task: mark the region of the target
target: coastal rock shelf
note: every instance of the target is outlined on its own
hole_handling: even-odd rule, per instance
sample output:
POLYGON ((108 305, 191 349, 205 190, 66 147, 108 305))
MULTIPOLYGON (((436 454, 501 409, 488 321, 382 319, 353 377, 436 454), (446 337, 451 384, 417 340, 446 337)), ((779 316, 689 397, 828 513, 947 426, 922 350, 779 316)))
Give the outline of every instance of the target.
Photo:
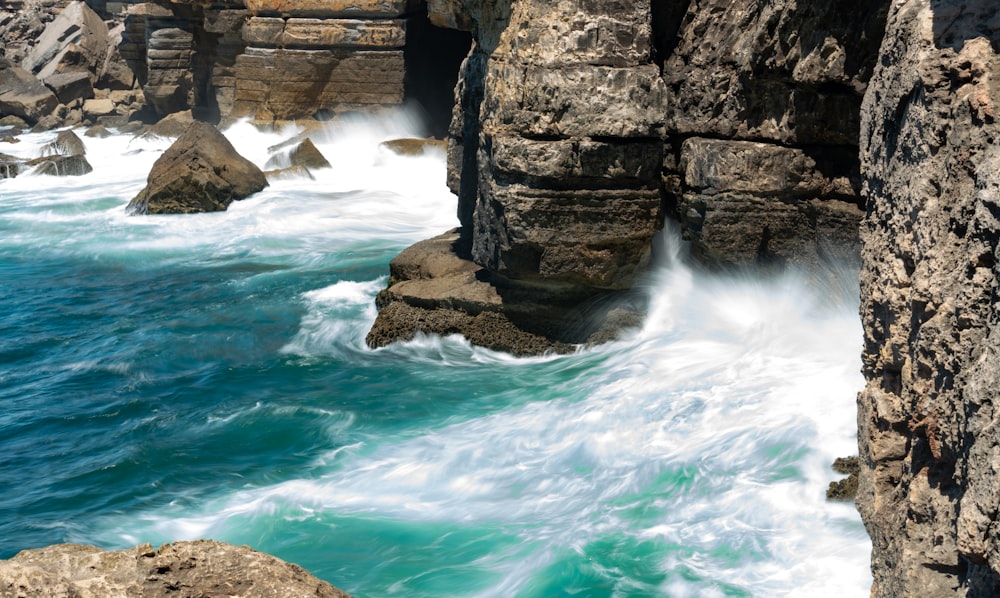
POLYGON ((240 547, 213 541, 200 541, 166 544, 156 549, 147 544, 119 551, 105 551, 93 546, 64 544, 23 551, 6 561, 0 561, 0 596, 72 596, 82 598, 117 596, 128 598, 181 595, 188 596, 207 596, 296 598, 306 596, 321 598, 351 598, 347 594, 316 578, 300 567, 244 546, 240 547))

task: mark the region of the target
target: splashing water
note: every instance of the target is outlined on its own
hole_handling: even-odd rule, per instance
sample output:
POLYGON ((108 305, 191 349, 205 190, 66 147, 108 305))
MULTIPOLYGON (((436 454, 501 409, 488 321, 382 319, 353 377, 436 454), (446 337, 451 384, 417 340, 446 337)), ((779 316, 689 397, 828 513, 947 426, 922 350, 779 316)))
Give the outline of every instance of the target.
MULTIPOLYGON (((221 214, 126 217, 124 208, 169 140, 85 139, 94 173, 69 179, 25 175, 0 182, 0 486, 19 490, 0 494, 0 559, 22 549, 66 540, 110 547, 204 537, 248 544, 299 564, 358 596, 602 596, 866 595, 869 584, 867 538, 853 505, 824 500, 832 459, 856 452, 854 398, 861 385, 856 294, 812 286, 796 272, 773 278, 707 274, 686 268, 668 230, 664 260, 644 285, 652 300, 646 324, 622 340, 572 355, 519 359, 471 346, 459 337, 427 337, 373 351, 363 345, 390 259, 406 245, 455 227, 455 199, 444 186, 444 155, 399 157, 378 147, 383 140, 420 134, 404 112, 339 125, 311 136, 333 166, 308 179, 282 180, 221 214)), ((269 148, 299 132, 263 133, 242 122, 225 132, 240 152, 263 167, 269 148)), ((34 133, 4 152, 32 158, 55 135, 34 133)))

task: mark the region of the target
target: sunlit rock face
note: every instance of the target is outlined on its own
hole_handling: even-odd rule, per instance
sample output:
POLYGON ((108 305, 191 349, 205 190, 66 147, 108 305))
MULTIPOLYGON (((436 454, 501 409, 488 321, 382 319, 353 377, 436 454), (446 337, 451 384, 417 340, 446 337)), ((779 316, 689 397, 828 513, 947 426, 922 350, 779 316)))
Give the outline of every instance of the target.
POLYGON ((449 186, 459 196, 460 251, 498 285, 548 294, 550 301, 586 300, 631 289, 649 267, 655 235, 666 218, 677 218, 697 260, 714 265, 795 264, 815 269, 845 260, 858 261, 858 224, 862 216, 857 150, 860 103, 877 54, 888 2, 861 5, 853 0, 837 0, 821 7, 804 8, 792 1, 737 7, 718 1, 667 3, 632 0, 608 2, 435 0, 427 5, 431 22, 472 31, 476 43, 462 67, 449 139, 449 186))
POLYGON ((867 385, 859 397, 860 488, 857 502, 873 542, 873 596, 992 596, 1000 595, 1000 546, 996 542, 1000 487, 1000 435, 997 430, 997 390, 1000 386, 997 295, 1000 224, 1000 155, 997 144, 1000 109, 1000 7, 993 1, 907 0, 893 3, 882 51, 861 112, 861 168, 869 211, 863 227, 862 316, 865 332, 864 369, 867 385))

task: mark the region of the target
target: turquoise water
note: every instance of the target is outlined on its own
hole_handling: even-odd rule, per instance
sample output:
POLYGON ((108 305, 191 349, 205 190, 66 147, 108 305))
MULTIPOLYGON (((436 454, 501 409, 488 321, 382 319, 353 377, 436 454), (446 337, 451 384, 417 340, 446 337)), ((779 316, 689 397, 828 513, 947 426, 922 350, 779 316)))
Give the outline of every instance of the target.
MULTIPOLYGON (((283 181, 217 215, 128 217, 123 211, 167 141, 85 138, 94 172, 81 178, 22 177, 0 181, 0 556, 55 542, 91 543, 110 548, 206 537, 253 546, 298 564, 358 596, 682 596, 867 595, 869 542, 853 506, 823 500, 833 457, 856 453, 854 397, 860 386, 860 332, 854 283, 820 287, 795 274, 768 281, 694 273, 675 259, 683 250, 667 232, 661 264, 645 284, 654 306, 644 327, 620 342, 568 356, 519 359, 469 346, 460 338, 427 337, 372 352, 362 340, 375 316, 373 297, 385 283, 388 261, 406 245, 455 227, 455 199, 444 186, 444 155, 401 158, 378 149, 381 140, 419 133, 416 125, 400 114, 332 127, 313 138, 334 166, 314 180, 283 181)), ((242 153, 263 166, 267 147, 295 133, 263 134, 244 124, 226 131, 242 153)), ((29 157, 55 134, 37 134, 0 150, 29 157)))

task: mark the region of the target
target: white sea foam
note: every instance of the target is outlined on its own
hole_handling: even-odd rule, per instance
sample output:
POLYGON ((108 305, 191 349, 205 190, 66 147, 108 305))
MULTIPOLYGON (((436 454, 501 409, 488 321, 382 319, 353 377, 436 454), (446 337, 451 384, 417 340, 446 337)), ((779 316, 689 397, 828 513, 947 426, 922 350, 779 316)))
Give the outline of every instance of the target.
MULTIPOLYGON (((631 338, 581 355, 487 363, 483 367, 551 367, 550 374, 583 358, 600 361, 578 384, 586 387, 476 418, 433 429, 399 440, 381 439, 376 448, 321 461, 332 464, 326 473, 224 496, 194 516, 151 515, 151 524, 166 537, 190 537, 222 533, 240 519, 328 512, 346 516, 370 514, 401 520, 503 526, 538 548, 523 556, 493 563, 501 579, 487 595, 515 594, 564 547, 581 549, 609 532, 688 548, 687 552, 663 554, 663 570, 691 570, 702 582, 671 574, 660 591, 669 595, 712 595, 723 591, 704 580, 716 580, 756 595, 864 595, 870 582, 867 566, 868 540, 852 505, 826 502, 824 494, 833 458, 856 451, 853 402, 860 385, 858 350, 860 331, 852 304, 835 306, 789 277, 766 281, 696 275, 674 262, 659 274, 649 321, 631 338), (656 512, 652 522, 637 524, 627 513, 632 506, 656 512), (678 480, 660 486, 663 475, 678 480)), ((435 355, 444 366, 460 352, 471 368, 471 349, 456 341, 424 337, 397 351, 435 355)), ((361 302, 374 291, 367 283, 342 283, 306 295, 319 306, 361 302)), ((316 346, 335 341, 311 339, 316 346)))
MULTIPOLYGON (((448 419, 411 429, 397 437, 371 438, 319 452, 309 474, 267 486, 196 496, 145 512, 108 515, 78 534, 80 540, 119 543, 232 535, 252 520, 295 521, 327 514, 505 529, 527 546, 488 562, 498 577, 487 595, 515 595, 565 550, 585 553, 591 544, 610 534, 684 550, 661 549, 659 568, 667 577, 658 593, 680 596, 723 595, 723 584, 756 595, 865 595, 870 581, 867 564, 868 542, 853 506, 824 501, 832 459, 856 452, 854 398, 862 382, 858 373, 861 336, 854 303, 830 301, 843 293, 814 291, 793 275, 768 280, 704 275, 669 259, 648 284, 653 302, 646 324, 627 339, 575 355, 520 359, 470 346, 464 339, 425 336, 374 352, 363 347, 363 336, 374 317, 373 298, 386 279, 344 280, 299 296, 305 315, 285 354, 399 362, 446 375, 486 376, 510 382, 483 416, 448 419)), ((377 243, 397 247, 454 227, 455 198, 445 189, 441 154, 406 159, 379 150, 380 141, 415 134, 404 115, 379 123, 346 123, 313 139, 334 167, 315 172, 316 180, 284 180, 223 213, 173 217, 127 217, 123 207, 142 186, 150 165, 169 142, 85 139, 95 172, 73 180, 26 176, 0 182, 0 221, 31 220, 0 239, 0 248, 22 247, 94 258, 217 261, 239 256, 303 268, 377 243)), ((241 122, 226 132, 238 149, 263 166, 268 148, 298 132, 263 133, 241 122)), ((354 417, 332 410, 311 424, 329 428, 331 440, 356 424, 354 417)), ((208 416, 207 426, 234 425, 268 407, 260 403, 244 410, 208 416)), ((29 156, 52 136, 30 135, 15 150, 29 156)))

